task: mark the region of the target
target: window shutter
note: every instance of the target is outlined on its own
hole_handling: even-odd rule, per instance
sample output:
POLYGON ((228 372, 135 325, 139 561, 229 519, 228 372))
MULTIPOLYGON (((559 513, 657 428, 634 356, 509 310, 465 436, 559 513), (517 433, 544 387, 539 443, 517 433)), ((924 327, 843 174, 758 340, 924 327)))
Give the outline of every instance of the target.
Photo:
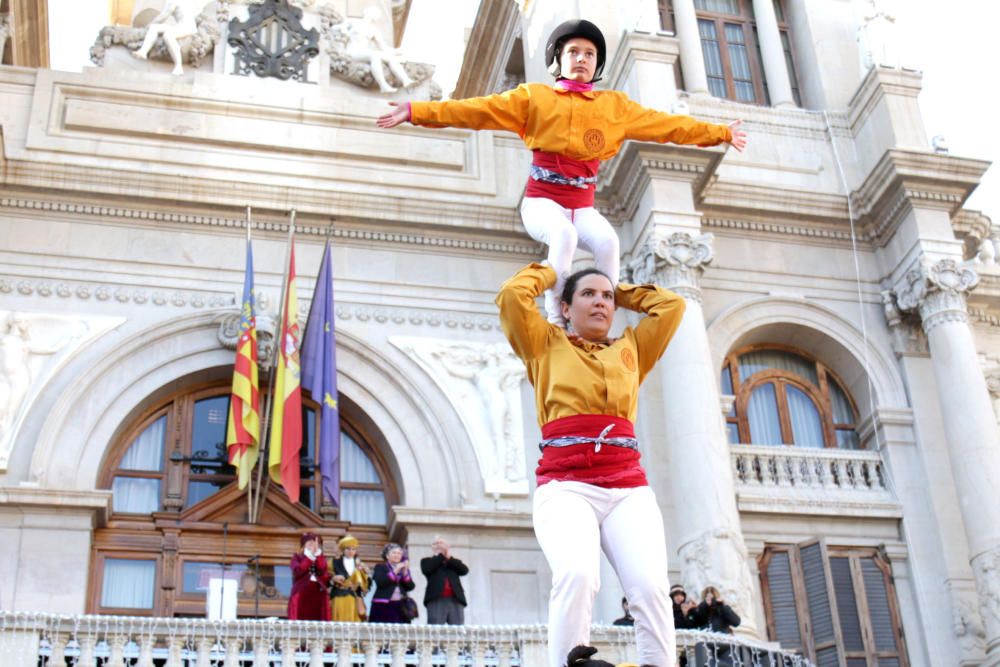
POLYGON ((807 604, 811 621, 813 644, 818 667, 841 667, 840 658, 837 640, 837 624, 833 612, 828 590, 828 576, 823 544, 817 541, 801 545, 799 549, 802 572, 807 604))
POLYGON ((771 553, 766 570, 768 590, 775 639, 784 649, 801 650, 803 645, 796 603, 789 551, 776 551, 771 553))
POLYGON ((899 662, 900 647, 897 643, 897 620, 893 610, 885 574, 873 558, 861 558, 860 563, 875 650, 879 653, 879 667, 898 667, 899 662))
POLYGON ((836 598, 838 617, 840 623, 844 650, 848 653, 865 651, 864 640, 862 633, 852 575, 850 557, 830 557, 830 566, 834 593, 836 598))

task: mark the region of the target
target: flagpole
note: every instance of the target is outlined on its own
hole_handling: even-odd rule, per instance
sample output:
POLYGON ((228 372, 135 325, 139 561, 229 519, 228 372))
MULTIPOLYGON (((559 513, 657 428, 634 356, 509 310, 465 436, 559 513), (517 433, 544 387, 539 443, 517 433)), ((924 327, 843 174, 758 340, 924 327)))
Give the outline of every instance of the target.
MULTIPOLYGON (((253 509, 252 497, 254 488, 253 483, 253 476, 251 470, 247 486, 248 522, 252 523, 253 509)), ((246 211, 246 231, 247 247, 250 248, 251 238, 251 226, 252 222, 251 211, 251 206, 247 204, 246 211)), ((258 455, 258 459, 257 463, 259 464, 260 454, 260 433, 258 424, 258 445, 257 449, 258 455)), ((254 299, 254 295, 251 292, 251 299, 254 299)), ((256 318, 256 312, 254 314, 256 318)))
POLYGON ((285 311, 287 306, 288 277, 291 252, 291 245, 294 232, 296 211, 293 207, 290 212, 288 239, 284 264, 280 306, 280 316, 271 358, 268 397, 264 421, 262 427, 266 424, 267 438, 267 447, 260 456, 261 466, 258 470, 258 483, 256 497, 253 508, 252 523, 256 523, 260 513, 262 503, 270 484, 270 476, 269 474, 262 490, 261 485, 261 479, 263 475, 263 469, 267 464, 267 454, 270 448, 271 440, 270 415, 274 399, 273 392, 276 379, 276 363, 278 363, 282 343, 281 338, 281 332, 288 315, 285 311))

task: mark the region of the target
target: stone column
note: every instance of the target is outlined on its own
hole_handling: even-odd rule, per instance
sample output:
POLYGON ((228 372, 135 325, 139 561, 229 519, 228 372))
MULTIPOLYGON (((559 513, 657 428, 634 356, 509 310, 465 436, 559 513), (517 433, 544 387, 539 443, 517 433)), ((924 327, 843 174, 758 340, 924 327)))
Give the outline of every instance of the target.
POLYGON ((663 386, 662 406, 664 438, 669 448, 670 486, 678 508, 672 528, 677 533, 683 584, 692 593, 710 585, 716 586, 742 619, 737 633, 755 637, 759 634, 756 626, 747 551, 743 540, 730 462, 731 456, 720 413, 719 379, 714 369, 706 330, 699 279, 705 267, 713 258, 711 234, 695 236, 682 231, 668 234, 655 231, 627 268, 627 279, 634 283, 655 282, 685 297, 686 309, 681 325, 657 366, 663 386))
POLYGON ((918 313, 928 341, 939 397, 955 487, 966 530, 971 568, 975 576, 981 614, 985 624, 987 665, 1000 665, 1000 525, 996 510, 1000 505, 1000 434, 969 324, 965 296, 979 281, 974 270, 951 259, 943 259, 934 263, 922 256, 894 289, 899 310, 918 313))
POLYGON ((764 70, 772 107, 791 107, 795 106, 783 47, 772 0, 752 0, 764 70))
POLYGON ((685 87, 688 92, 694 94, 709 94, 704 58, 698 26, 696 12, 693 0, 673 0, 675 29, 680 42, 681 64, 685 87))

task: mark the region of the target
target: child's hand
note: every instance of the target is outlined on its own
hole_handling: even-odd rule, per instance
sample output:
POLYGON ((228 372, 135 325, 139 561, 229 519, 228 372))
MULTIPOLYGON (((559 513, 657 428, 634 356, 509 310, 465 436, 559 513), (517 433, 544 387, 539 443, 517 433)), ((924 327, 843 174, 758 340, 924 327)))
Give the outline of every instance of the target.
POLYGON ((389 102, 389 105, 395 107, 391 112, 384 114, 376 119, 376 124, 380 127, 386 129, 394 127, 406 121, 410 120, 410 109, 409 104, 401 104, 397 102, 389 102))
POLYGON ((734 147, 738 152, 742 152, 746 145, 747 141, 747 134, 744 130, 740 129, 742 124, 742 120, 737 120, 728 124, 732 135, 732 140, 728 143, 734 147))

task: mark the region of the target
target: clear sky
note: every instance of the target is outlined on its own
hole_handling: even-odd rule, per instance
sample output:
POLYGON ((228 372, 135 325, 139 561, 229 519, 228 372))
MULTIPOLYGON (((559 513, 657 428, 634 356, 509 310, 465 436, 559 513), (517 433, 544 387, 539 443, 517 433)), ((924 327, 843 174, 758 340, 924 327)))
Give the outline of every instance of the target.
MULTIPOLYGON (((894 5, 906 63, 923 71, 923 90, 919 99, 928 136, 945 135, 952 155, 1000 162, 1000 133, 996 119, 1000 106, 999 76, 996 68, 1000 65, 1000 40, 997 33, 1000 22, 1000 3, 996 0, 900 0, 894 5)), ((966 204, 966 208, 979 209, 991 217, 994 224, 1000 226, 1000 165, 994 164, 977 190, 966 204)))

